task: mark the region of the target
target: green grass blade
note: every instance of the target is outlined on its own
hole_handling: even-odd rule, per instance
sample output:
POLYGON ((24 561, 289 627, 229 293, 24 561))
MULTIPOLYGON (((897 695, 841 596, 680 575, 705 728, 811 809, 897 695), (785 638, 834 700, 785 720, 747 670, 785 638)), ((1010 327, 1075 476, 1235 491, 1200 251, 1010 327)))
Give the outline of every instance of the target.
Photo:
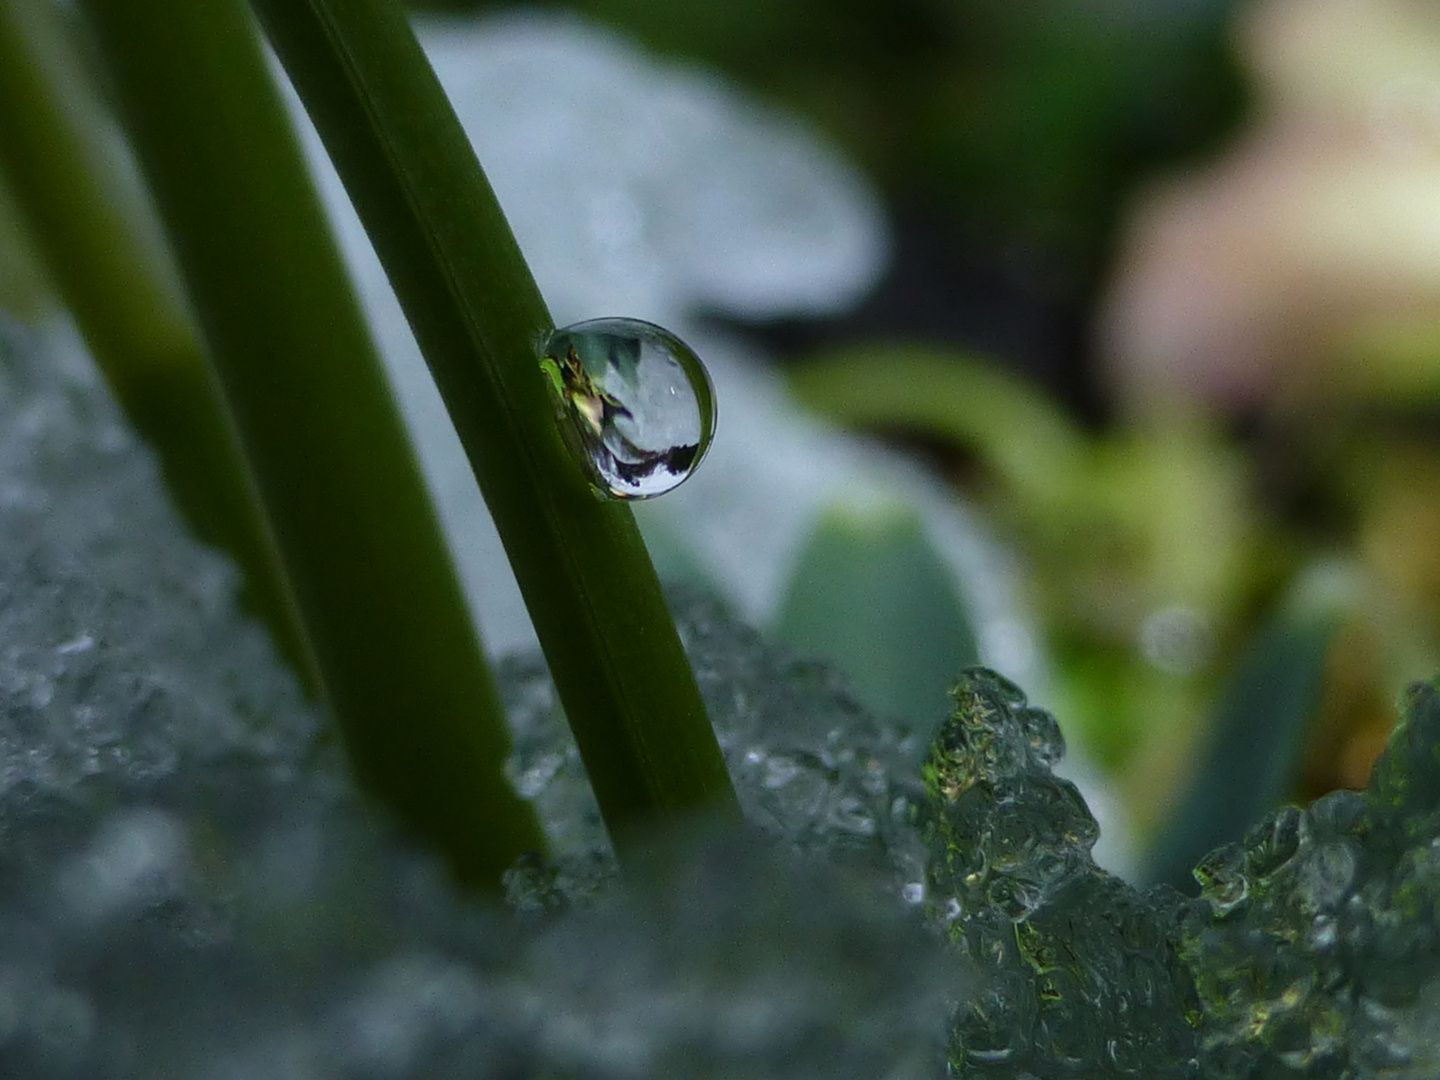
POLYGON ((538 363, 537 349, 552 322, 474 153, 397 4, 390 0, 253 0, 272 42, 313 118, 379 253, 449 409, 510 558, 612 837, 626 858, 630 826, 689 813, 700 806, 738 815, 734 793, 694 680, 629 508, 596 498, 562 441, 538 363))
POLYGON ((161 238, 160 227, 118 158, 114 135, 69 44, 59 10, 46 0, 7 0, 0 4, 0 168, 30 234, 105 377, 128 419, 156 452, 176 506, 199 538, 226 551, 243 570, 245 605, 265 620, 278 644, 313 692, 318 678, 268 525, 260 511, 257 495, 161 238))
POLYGON ((0 310, 27 321, 38 319, 55 310, 58 304, 58 290, 46 270, 27 223, 23 218, 5 177, 3 165, 0 165, 0 310))
POLYGON ((1191 870, 1202 857, 1220 845, 1240 840, 1249 826, 1283 802, 1297 780, 1306 738, 1320 712, 1327 658, 1340 618, 1332 597, 1318 603, 1292 600, 1264 625, 1246 649, 1216 705, 1202 757, 1186 785, 1186 790, 1147 856, 1144 878, 1193 891, 1191 870))
POLYGON ((410 827, 444 849, 462 878, 491 885, 518 854, 542 846, 538 822, 501 775, 509 741, 502 708, 401 422, 276 90, 268 76, 250 13, 239 0, 88 0, 84 4, 113 77, 142 166, 151 185, 271 518, 348 752, 362 783, 388 803, 410 827))

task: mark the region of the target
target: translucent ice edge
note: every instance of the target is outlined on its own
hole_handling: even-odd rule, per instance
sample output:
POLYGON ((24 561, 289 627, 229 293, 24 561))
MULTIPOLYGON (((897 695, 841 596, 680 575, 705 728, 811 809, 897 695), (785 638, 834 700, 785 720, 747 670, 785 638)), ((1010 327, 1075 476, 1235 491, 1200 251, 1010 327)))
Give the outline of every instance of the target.
POLYGON ((955 1076, 1434 1078, 1440 1070, 1440 689, 1418 683, 1367 790, 1279 811, 1200 865, 1201 898, 1134 889, 1092 863, 1097 827, 1076 788, 1050 771, 1064 751, 1055 720, 990 671, 967 672, 955 691, 956 708, 925 758, 913 736, 865 716, 826 669, 771 649, 709 599, 679 598, 680 624, 749 817, 763 836, 681 846, 660 886, 619 894, 605 876, 605 842, 543 677, 532 662, 514 661, 502 681, 518 730, 513 783, 543 809, 561 859, 517 866, 511 896, 538 921, 475 908, 355 796, 323 733, 257 630, 236 612, 229 568, 186 538, 162 496, 154 469, 86 368, 20 329, 0 326, 0 948, 0 1076, 371 1077, 932 1077, 937 1066, 936 1021, 946 995, 956 1002, 948 1060, 955 1076), (966 993, 905 909, 943 927, 976 990, 966 993))
POLYGON ((1203 895, 1191 901, 1164 887, 1142 892, 1095 868, 1088 852, 1096 837, 1094 821, 1074 787, 1049 771, 1061 748, 1053 718, 1028 706, 1019 689, 992 673, 976 669, 956 687, 956 712, 941 733, 924 767, 929 800, 923 828, 931 849, 927 903, 981 978, 982 989, 959 1008, 950 1047, 951 1068, 956 1075, 994 1077, 1291 1077, 1414 1078, 1440 1076, 1440 693, 1434 683, 1415 684, 1404 702, 1401 720, 1364 793, 1337 792, 1302 811, 1286 806, 1256 825, 1241 842, 1214 851, 1196 868, 1203 895))
MULTIPOLYGON (((326 739, 324 719, 306 706, 259 631, 236 611, 233 571, 187 538, 164 498, 155 468, 78 356, 15 326, 0 328, 0 1077, 54 1077, 515 1078, 818 1077, 932 1078, 940 1064, 945 995, 955 983, 913 906, 899 901, 889 866, 876 873, 883 790, 842 742, 793 733, 774 745, 812 749, 816 761, 757 760, 750 772, 754 800, 817 857, 804 863, 760 835, 681 843, 659 880, 621 893, 611 881, 590 908, 539 922, 477 905, 451 888, 436 860, 412 847, 359 799, 326 739), (821 866, 820 853, 853 845, 858 855, 845 873, 821 866), (814 798, 781 800, 779 787, 814 798)), ((695 623, 690 639, 712 670, 765 670, 752 638, 695 623)), ((804 682, 785 693, 735 686, 766 709, 736 709, 736 738, 783 716, 780 705, 816 692, 804 682)))

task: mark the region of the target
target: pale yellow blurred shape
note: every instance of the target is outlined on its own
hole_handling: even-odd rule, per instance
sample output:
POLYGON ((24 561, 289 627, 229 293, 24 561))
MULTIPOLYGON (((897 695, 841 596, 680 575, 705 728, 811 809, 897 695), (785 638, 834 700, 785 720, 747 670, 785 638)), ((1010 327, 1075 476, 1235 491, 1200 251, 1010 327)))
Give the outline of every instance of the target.
POLYGON ((1243 62, 1256 78, 1271 107, 1292 113, 1307 110, 1331 119, 1349 114, 1368 124, 1377 105, 1384 104, 1376 95, 1399 89, 1409 97, 1412 91, 1440 93, 1440 10, 1432 0, 1266 0, 1243 9, 1235 39, 1243 62))
POLYGON ((1113 286, 1102 319, 1102 348, 1126 398, 1142 405, 1190 397, 1234 407, 1334 390, 1348 393, 1425 391, 1440 388, 1440 4, 1430 0, 1266 0, 1247 9, 1236 30, 1240 53, 1257 86, 1254 115, 1245 134, 1211 167, 1160 186, 1139 201, 1120 246, 1113 286))

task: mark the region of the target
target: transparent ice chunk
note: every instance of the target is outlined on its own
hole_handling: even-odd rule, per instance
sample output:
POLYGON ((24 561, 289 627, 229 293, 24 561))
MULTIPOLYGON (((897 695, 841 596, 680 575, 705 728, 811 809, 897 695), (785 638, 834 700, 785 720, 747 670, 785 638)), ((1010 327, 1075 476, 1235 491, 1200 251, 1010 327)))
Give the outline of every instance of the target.
POLYGON ((955 711, 940 732, 923 767, 929 797, 921 816, 930 851, 927 905, 973 968, 980 990, 957 1009, 949 1058, 956 1075, 1014 1078, 1061 1076, 1176 1078, 1193 1076, 1197 1037, 1186 1017, 1195 1012, 1194 995, 1175 959, 1169 932, 1170 908, 1095 867, 1091 854, 1099 829, 1075 786, 1050 771, 1064 749, 1053 723, 1028 704, 1018 687, 990 671, 972 668, 954 689, 955 711))
POLYGON ((1242 841, 1211 852, 1195 870, 1202 894, 1192 901, 1162 886, 1144 893, 1095 868, 1088 852, 1096 837, 1093 820, 1072 787, 1049 772, 1053 755, 1031 741, 1036 719, 1012 685, 978 668, 956 687, 956 709, 924 765, 930 800, 923 818, 931 855, 927 903, 970 965, 980 989, 957 1008, 949 1055, 953 1074, 966 1077, 1193 1077, 1214 1080, 1285 1077, 1417 1080, 1438 1075, 1440 1010, 1440 688, 1418 683, 1408 694, 1402 719, 1365 792, 1336 792, 1303 811, 1284 807, 1253 827, 1242 841))
MULTIPOLYGON (((884 868, 887 889, 898 899, 907 883, 923 879, 925 852, 912 822, 912 810, 924 796, 917 774, 925 743, 902 725, 876 720, 857 704, 842 679, 831 670, 767 642, 706 595, 686 588, 671 591, 672 608, 748 822, 795 852, 884 868)), ((539 655, 502 663, 502 681, 515 732, 515 752, 507 771, 521 795, 533 799, 561 860, 560 869, 582 893, 593 888, 592 874, 611 874, 610 847, 581 761, 539 655)), ((543 890, 551 877, 528 879, 543 890)))
MULTIPOLYGON (((934 941, 890 887, 891 874, 808 866, 757 834, 676 842, 669 871, 620 893, 602 872, 584 910, 538 919, 483 905, 452 888, 438 859, 415 849, 362 800, 340 767, 322 716, 304 703, 259 630, 235 609, 235 574, 187 538, 166 503, 152 462, 121 426, 110 401, 72 355, 10 325, 0 327, 0 479, 16 496, 0 506, 0 1077, 40 1080, 109 1077, 322 1080, 701 1077, 928 1080, 939 1075, 946 995, 955 984, 934 941)), ((803 764, 816 814, 838 813, 848 829, 781 814, 792 836, 820 840, 831 832, 873 854, 878 838, 855 830, 856 812, 877 813, 889 786, 827 728, 849 708, 833 701, 808 729, 794 716, 783 749, 812 755, 803 764)), ((767 719, 826 694, 824 676, 765 657, 760 643, 698 612, 686 631, 713 698, 730 668, 792 674, 767 719)), ((560 845, 593 850, 600 834, 576 794, 577 824, 560 845)), ((572 766, 549 764, 530 778, 539 800, 564 789, 572 766)), ((735 740, 751 747, 762 719, 735 702, 735 740)), ((511 675, 505 692, 518 709, 549 689, 511 675)), ((539 863, 517 868, 574 897, 564 873, 539 863)))

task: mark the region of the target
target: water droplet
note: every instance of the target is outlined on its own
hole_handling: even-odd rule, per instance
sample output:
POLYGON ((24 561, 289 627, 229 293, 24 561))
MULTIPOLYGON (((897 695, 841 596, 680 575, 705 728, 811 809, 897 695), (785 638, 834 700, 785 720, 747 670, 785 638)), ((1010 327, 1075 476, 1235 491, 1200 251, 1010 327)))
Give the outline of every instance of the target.
POLYGON ((50 679, 41 674, 37 673, 33 676, 29 697, 31 706, 37 709, 43 709, 51 703, 54 697, 54 686, 50 679))
POLYGON ((1334 947, 1338 939, 1338 926, 1333 916, 1322 914, 1316 916, 1311 924, 1310 943, 1312 948, 1318 951, 1328 951, 1334 947))
POLYGON ((183 889, 190 858, 189 840, 184 825, 171 815, 155 809, 142 807, 113 815, 100 826, 88 850, 72 858, 59 877, 60 894, 77 916, 91 921, 138 911, 178 895, 183 889))
POLYGON ((645 499, 668 492, 686 479, 698 465, 712 441, 715 424, 714 394, 709 376, 696 354, 668 330, 636 319, 607 318, 574 324, 555 331, 544 344, 541 366, 550 381, 559 409, 566 440, 599 493, 621 499, 645 499))
POLYGON ((1300 848, 1300 833, 1301 812, 1294 807, 1286 806, 1275 812, 1269 819, 1263 820, 1247 832, 1244 843, 1248 868, 1257 875, 1268 876, 1285 866, 1300 848))
POLYGON ((1046 710, 1033 707, 1023 707, 1016 713, 1028 742, 1038 762, 1046 766, 1055 766, 1064 758, 1066 751, 1065 741, 1055 717, 1046 710))
POLYGON ((1366 801, 1360 793, 1346 790, 1338 790, 1314 800, 1306 814, 1311 833, 1346 835, 1354 833, 1360 826, 1366 815, 1366 801))
POLYGON ((992 880, 986 892, 987 902, 1012 922, 1019 922, 1027 918, 1040 907, 1043 897, 1040 890, 1034 884, 1015 877, 1007 876, 992 880))
POLYGON ((1209 901, 1213 911, 1220 916, 1226 915, 1248 899, 1250 894, 1250 883, 1244 872, 1244 852, 1238 845, 1228 845, 1211 852, 1196 865, 1192 874, 1200 885, 1202 896, 1209 901))
POLYGON ((826 823, 843 831, 863 835, 874 835, 877 830, 876 822, 859 800, 853 797, 848 796, 840 799, 826 816, 826 823))
POLYGON ((1319 912, 1336 907, 1348 894, 1359 868, 1360 856, 1354 844, 1343 839, 1330 841, 1317 846, 1310 854, 1305 866, 1301 869, 1299 885, 1301 898, 1319 912))

